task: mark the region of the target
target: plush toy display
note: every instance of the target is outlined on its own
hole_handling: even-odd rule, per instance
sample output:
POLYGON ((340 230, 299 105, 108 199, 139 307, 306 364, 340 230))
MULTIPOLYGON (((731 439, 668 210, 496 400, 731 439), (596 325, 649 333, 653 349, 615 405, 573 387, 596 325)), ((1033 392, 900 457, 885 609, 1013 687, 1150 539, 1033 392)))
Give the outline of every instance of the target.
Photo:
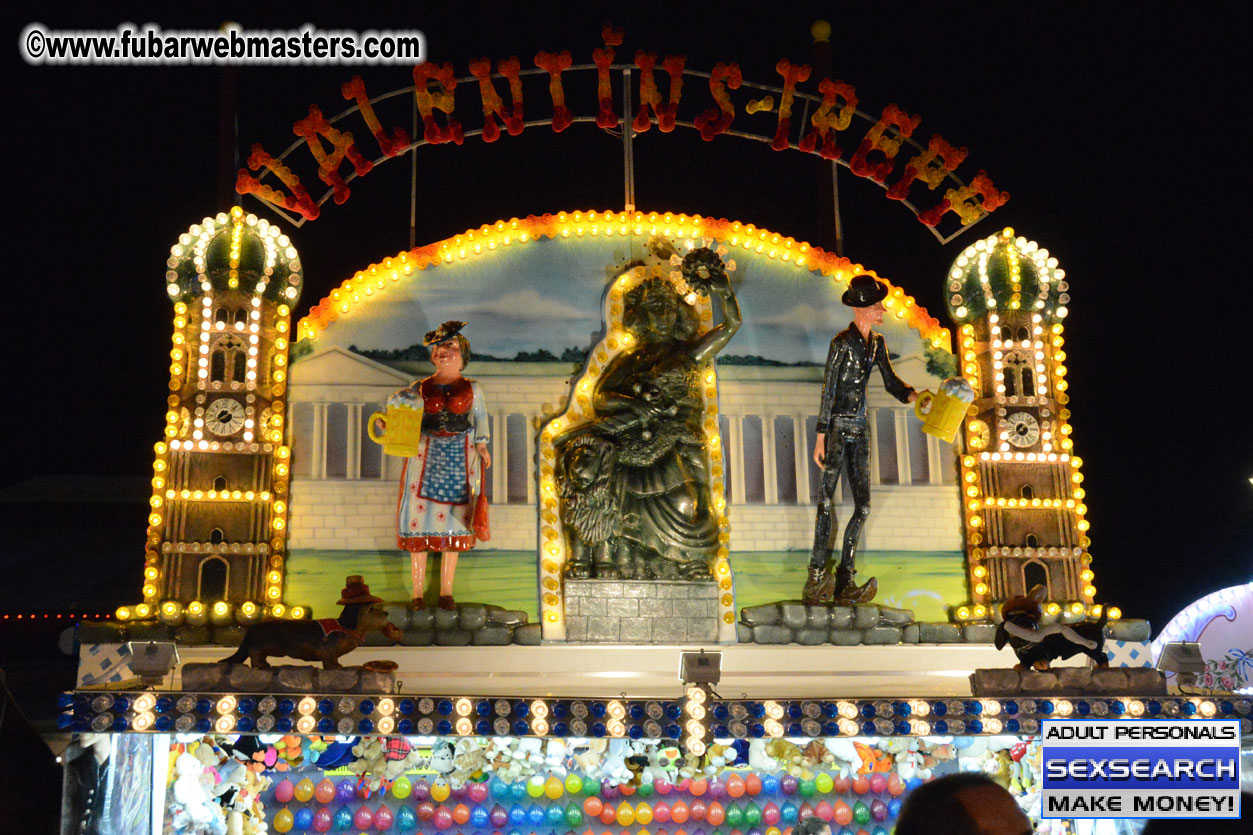
POLYGON ((226 835, 226 821, 218 805, 213 802, 211 793, 202 780, 206 768, 195 754, 185 752, 178 755, 175 762, 175 778, 171 786, 168 808, 173 832, 177 835, 226 835))

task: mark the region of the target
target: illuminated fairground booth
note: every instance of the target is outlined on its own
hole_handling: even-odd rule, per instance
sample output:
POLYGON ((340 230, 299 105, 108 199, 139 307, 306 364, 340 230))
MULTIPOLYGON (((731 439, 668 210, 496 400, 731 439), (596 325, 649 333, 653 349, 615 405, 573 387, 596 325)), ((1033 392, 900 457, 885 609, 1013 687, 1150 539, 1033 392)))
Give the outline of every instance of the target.
MULTIPOLYGON (((949 308, 936 317, 890 276, 751 222, 634 209, 562 212, 501 220, 371 262, 311 306, 301 300, 302 265, 290 232, 348 197, 350 180, 421 146, 580 124, 737 135, 833 160, 876 182, 946 242, 1008 199, 983 172, 966 183, 955 173, 967 154, 935 135, 925 147, 911 138, 919 120, 890 105, 879 118, 862 114, 852 85, 826 79, 805 93, 810 68, 780 62, 781 88, 749 84, 724 64, 704 75, 714 98, 683 109, 683 60, 616 62, 610 30, 592 65, 572 69, 569 55, 536 55, 535 70, 476 61, 462 80, 448 66, 420 65, 412 88, 371 98, 358 78, 343 87, 352 107, 332 123, 315 108, 295 125, 300 142, 277 157, 256 146, 238 189, 261 203, 202 219, 173 242, 164 283, 173 307, 170 373, 164 436, 156 442, 142 592, 112 623, 82 623, 78 689, 63 696, 62 726, 80 735, 68 755, 66 821, 109 821, 115 832, 398 832, 784 835, 815 814, 839 833, 889 833, 909 790, 944 773, 984 771, 1040 819, 1042 722, 1056 718, 1236 720, 1245 741, 1252 733, 1249 696, 1221 676, 1181 692, 1156 669, 1148 624, 1102 604, 1089 547, 1079 439, 1072 438, 1065 366, 1064 327, 1072 280, 1045 247, 1009 228, 972 236, 940 282, 949 308), (881 300, 883 316, 850 364, 836 368, 851 315, 881 300), (807 574, 819 503, 833 513, 834 566, 807 574), (831 487, 812 451, 819 437, 843 438, 849 472, 831 487), (597 77, 600 110, 574 114, 561 80, 580 71, 597 77), (1089 648, 1054 667, 1030 654, 1050 634, 1089 648), (384 126, 399 100, 420 112, 423 136, 384 126), (853 411, 842 411, 840 390, 865 392, 853 411)), ((1121 831, 1114 820, 1080 825, 1049 816, 1040 831, 1121 831)))

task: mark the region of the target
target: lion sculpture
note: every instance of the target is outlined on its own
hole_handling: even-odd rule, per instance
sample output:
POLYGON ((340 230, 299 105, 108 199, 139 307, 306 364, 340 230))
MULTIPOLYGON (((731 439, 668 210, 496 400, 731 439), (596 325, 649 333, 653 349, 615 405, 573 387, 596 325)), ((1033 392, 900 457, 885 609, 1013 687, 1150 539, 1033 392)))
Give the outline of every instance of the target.
POLYGON ((591 434, 583 434, 569 441, 562 453, 559 482, 560 516, 566 531, 571 555, 564 572, 573 579, 602 578, 618 578, 620 574, 613 557, 621 501, 614 487, 613 473, 616 461, 616 451, 609 441, 591 434))

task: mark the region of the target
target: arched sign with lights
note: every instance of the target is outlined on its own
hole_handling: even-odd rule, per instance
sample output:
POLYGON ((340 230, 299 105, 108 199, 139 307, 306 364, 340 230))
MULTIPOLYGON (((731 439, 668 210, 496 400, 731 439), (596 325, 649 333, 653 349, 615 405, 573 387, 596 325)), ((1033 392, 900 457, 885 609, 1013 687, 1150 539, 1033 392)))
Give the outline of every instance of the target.
MULTIPOLYGON (((625 32, 607 26, 601 35, 605 46, 593 50, 593 64, 574 65, 570 51, 537 53, 526 70, 516 57, 496 62, 495 73, 488 58, 470 61, 470 76, 458 77, 452 64, 420 64, 413 69, 414 84, 371 97, 359 75, 342 85, 341 94, 352 106, 329 119, 316 104, 292 128, 298 139, 276 156, 256 143, 237 178, 236 191, 259 199, 296 226, 317 218, 328 199, 342 205, 351 194, 349 183, 380 164, 429 144, 462 144, 468 136, 490 143, 546 124, 559 133, 576 123, 593 124, 604 131, 622 131, 629 161, 631 136, 656 128, 664 134, 681 127, 697 130, 706 142, 725 135, 765 142, 773 149, 807 152, 846 166, 854 175, 880 184, 889 199, 900 202, 944 244, 1009 200, 983 170, 966 180, 956 174, 969 152, 934 133, 924 145, 914 138, 922 118, 890 103, 876 116, 861 110, 854 86, 838 79, 820 78, 813 93, 798 88, 812 77, 811 67, 781 59, 776 66, 782 86, 745 81, 737 63, 718 63, 710 73, 688 69, 682 54, 658 60, 656 53, 638 50, 632 63, 615 63, 625 32), (595 75, 596 111, 577 112, 583 100, 566 94, 565 83, 588 88, 595 75), (398 122, 398 106, 409 102, 403 123, 421 117, 422 135, 412 137, 398 122), (362 121, 377 145, 377 157, 349 131, 362 121), (324 189, 317 195, 298 171, 312 162, 324 189), (684 96, 685 80, 707 85, 709 101, 684 96), (547 111, 527 117, 524 102, 536 96, 548 99, 547 111), (477 86, 478 96, 456 93, 470 85, 477 86), (664 90, 657 72, 669 77, 664 90)), ((627 209, 634 209, 632 171, 627 171, 627 209)))

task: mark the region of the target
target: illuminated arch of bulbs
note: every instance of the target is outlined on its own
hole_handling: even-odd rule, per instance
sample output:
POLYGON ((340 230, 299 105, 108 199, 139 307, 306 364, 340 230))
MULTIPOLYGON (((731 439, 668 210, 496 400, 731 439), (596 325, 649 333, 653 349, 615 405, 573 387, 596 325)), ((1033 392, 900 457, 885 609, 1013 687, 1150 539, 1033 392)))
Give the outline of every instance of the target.
MULTIPOLYGON (((529 244, 542 238, 619 237, 623 238, 661 236, 676 239, 709 238, 728 248, 730 257, 751 252, 792 264, 844 284, 855 274, 874 272, 843 257, 752 224, 687 214, 588 210, 515 218, 481 226, 444 240, 397 254, 354 274, 315 305, 297 324, 297 340, 312 339, 334 322, 386 292, 387 288, 417 271, 488 255, 503 248, 529 244)), ((888 283, 891 290, 884 304, 890 314, 902 320, 935 347, 950 350, 950 332, 900 288, 888 283)))

